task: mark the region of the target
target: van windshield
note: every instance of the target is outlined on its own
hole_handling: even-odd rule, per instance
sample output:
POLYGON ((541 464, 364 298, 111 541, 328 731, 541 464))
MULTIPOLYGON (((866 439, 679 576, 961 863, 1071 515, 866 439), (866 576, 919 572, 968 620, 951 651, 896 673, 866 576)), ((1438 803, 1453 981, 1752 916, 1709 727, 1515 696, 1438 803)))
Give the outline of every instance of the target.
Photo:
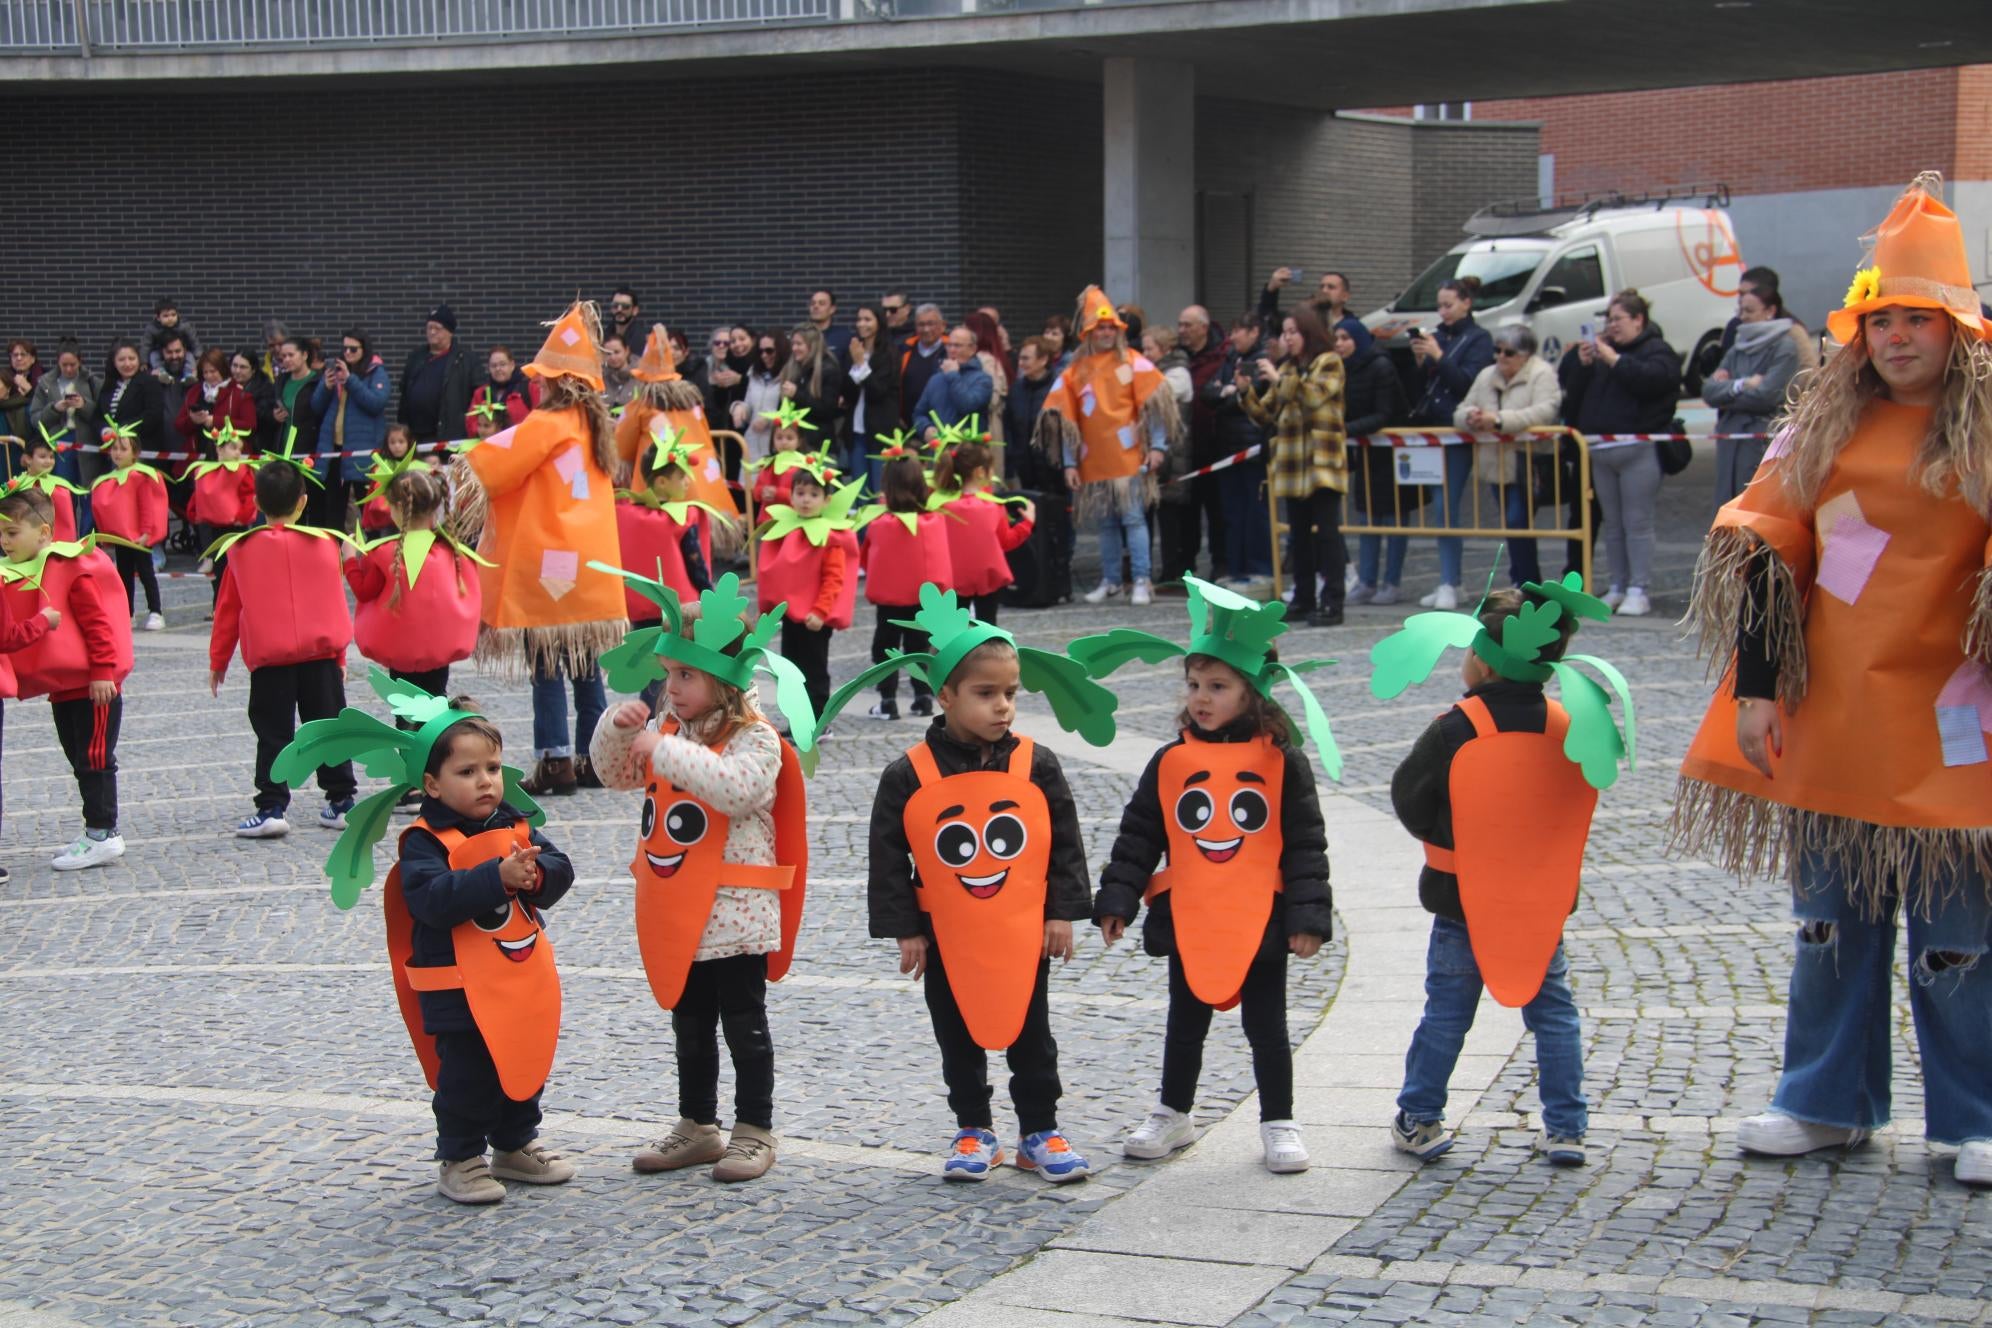
POLYGON ((1436 310, 1438 292, 1442 283, 1456 278, 1477 277, 1482 284, 1474 302, 1482 309, 1505 303, 1520 295, 1549 252, 1550 245, 1540 242, 1507 240, 1477 244, 1447 253, 1424 272, 1394 301, 1394 308, 1403 311, 1436 310))

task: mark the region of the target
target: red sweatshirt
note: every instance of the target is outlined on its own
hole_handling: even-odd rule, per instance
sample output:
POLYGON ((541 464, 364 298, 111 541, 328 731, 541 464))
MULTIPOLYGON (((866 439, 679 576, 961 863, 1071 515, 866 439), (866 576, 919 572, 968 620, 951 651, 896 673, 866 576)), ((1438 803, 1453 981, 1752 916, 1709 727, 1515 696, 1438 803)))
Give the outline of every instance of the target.
POLYGON ((343 660, 353 629, 340 568, 340 543, 329 536, 308 535, 287 527, 265 527, 253 530, 230 548, 216 604, 210 646, 211 671, 224 674, 239 642, 245 664, 252 669, 326 659, 343 660))

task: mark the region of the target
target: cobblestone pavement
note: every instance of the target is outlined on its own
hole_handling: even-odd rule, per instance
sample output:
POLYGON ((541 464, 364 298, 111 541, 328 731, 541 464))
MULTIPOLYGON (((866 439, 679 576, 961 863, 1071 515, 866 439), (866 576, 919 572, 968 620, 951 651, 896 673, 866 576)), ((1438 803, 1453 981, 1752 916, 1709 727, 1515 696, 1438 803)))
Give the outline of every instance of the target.
MULTIPOLYGON (((284 842, 244 844, 225 832, 249 807, 250 747, 240 669, 217 703, 204 692, 204 583, 169 582, 168 633, 142 637, 122 746, 126 859, 109 869, 56 877, 45 861, 76 833, 75 792, 40 705, 11 706, 4 857, 15 877, 0 897, 0 1102, 9 1163, 0 1179, 0 1324, 907 1323, 987 1283, 1170 1170, 1118 1164, 1117 1135, 1151 1102, 1163 1013, 1161 966, 1128 944, 1106 953, 1091 934, 1053 983, 1069 1131, 1102 1169, 1089 1184, 1056 1190, 1015 1172, 982 1187, 944 1187, 934 1172, 950 1130, 923 1005, 862 921, 863 825, 878 771, 917 731, 845 717, 812 786, 813 901, 795 974, 771 993, 783 1158, 767 1180, 722 1190, 700 1176, 635 1178, 627 1154, 675 1113, 668 1024, 644 985, 628 926, 632 799, 599 791, 554 803, 549 833, 575 857, 581 884, 552 915, 569 1005, 545 1136, 584 1168, 575 1184, 465 1211, 434 1196, 427 1103, 390 998, 373 897, 349 915, 330 907, 318 869, 331 835, 303 824, 284 842)), ((1766 1101, 1779 1063, 1790 936, 1780 892, 1661 854, 1672 772, 1707 693, 1700 669, 1666 621, 1681 608, 1707 481, 1698 468, 1667 485, 1654 619, 1586 629, 1587 648, 1622 665, 1640 697, 1642 764, 1602 800, 1580 909, 1567 936, 1594 1113, 1590 1166, 1552 1173, 1532 1159, 1533 1062, 1526 1037, 1501 1064, 1451 1154, 1354 1208, 1297 1209, 1343 1215, 1303 1256, 1219 1313, 1222 1255, 1165 1310, 1087 1304, 1078 1284, 1068 1313, 961 1305, 946 1321, 1073 1328, 1159 1319, 1213 1323, 1902 1324, 1983 1319, 1992 1272, 1992 1198, 1954 1185, 1947 1150, 1925 1147, 1906 1006, 1898 1019, 1897 1125, 1866 1151, 1780 1163, 1737 1158, 1726 1125, 1766 1101)), ((1316 676, 1347 759, 1339 806, 1388 809, 1388 776, 1449 689, 1437 682, 1386 706, 1367 698, 1366 651, 1402 613, 1359 608, 1342 630, 1300 632, 1291 654, 1337 654, 1345 666, 1316 676)), ((1065 760, 1097 868, 1134 775, 1107 756, 1065 760)), ((1151 609, 1067 607, 1005 618, 1028 641, 1055 644, 1109 620, 1180 632, 1178 600, 1151 609)), ((1251 1092, 1249 1068, 1233 1015, 1213 1028, 1199 1115, 1214 1122, 1251 1092)), ((1175 714, 1170 669, 1134 670, 1120 710, 1123 729, 1160 742, 1175 714)), ((1314 963, 1293 965, 1292 1026, 1298 1042, 1332 1001, 1348 954, 1340 938, 1314 963)), ((461 679, 517 742, 530 732, 524 690, 472 674, 461 679)), ((1345 857, 1334 864, 1342 893, 1414 891, 1345 857)), ((856 669, 865 633, 840 637, 832 671, 856 669)), ((1197 1259, 1205 1214, 1189 1213, 1180 1254, 1197 1259)), ((1434 560, 1419 550, 1405 588, 1428 588, 1434 560)), ((1311 1133, 1317 1159, 1341 1146, 1333 1129, 1311 1133)), ((1041 703, 1026 701, 1026 730, 1049 728, 1041 703)), ((318 800, 305 790, 293 808, 310 822, 318 800)), ((1375 1089, 1379 1126, 1393 1093, 1375 1089)))

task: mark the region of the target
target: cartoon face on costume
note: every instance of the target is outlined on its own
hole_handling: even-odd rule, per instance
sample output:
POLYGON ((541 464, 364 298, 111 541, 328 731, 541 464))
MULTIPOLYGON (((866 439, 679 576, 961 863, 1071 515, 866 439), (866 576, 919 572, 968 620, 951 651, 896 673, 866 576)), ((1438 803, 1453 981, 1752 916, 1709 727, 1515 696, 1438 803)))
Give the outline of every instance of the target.
POLYGON ((534 909, 512 896, 504 907, 471 919, 477 932, 487 935, 503 958, 515 964, 523 964, 531 960, 544 932, 534 909))
POLYGON ((647 789, 640 813, 639 859, 657 879, 670 879, 687 865, 721 850, 724 836, 712 834, 714 815, 704 803, 670 784, 653 780, 647 789), (708 843, 711 848, 702 856, 694 852, 708 843))
POLYGON ((1253 771, 1238 771, 1233 777, 1236 787, 1213 785, 1210 770, 1193 771, 1184 782, 1188 785, 1175 800, 1173 815, 1176 827, 1186 834, 1204 858, 1214 863, 1227 863, 1237 856, 1248 836, 1259 832, 1270 822, 1270 804, 1263 789, 1264 777, 1253 771))
POLYGON ((934 834, 934 856, 975 899, 989 899, 1002 890, 1014 864, 1031 840, 1017 802, 1000 799, 990 804, 980 819, 963 806, 949 806, 939 814, 944 818, 934 834))

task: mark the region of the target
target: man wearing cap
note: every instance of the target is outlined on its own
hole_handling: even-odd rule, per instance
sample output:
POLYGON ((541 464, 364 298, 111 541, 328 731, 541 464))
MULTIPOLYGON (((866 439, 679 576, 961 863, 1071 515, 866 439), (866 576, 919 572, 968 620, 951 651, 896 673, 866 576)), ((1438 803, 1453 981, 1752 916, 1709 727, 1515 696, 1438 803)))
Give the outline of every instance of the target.
POLYGON ((397 420, 408 426, 418 443, 428 443, 455 436, 446 432, 469 411, 472 393, 472 376, 468 357, 455 338, 457 319, 449 304, 439 305, 429 314, 425 329, 425 346, 411 352, 404 367, 397 420))

